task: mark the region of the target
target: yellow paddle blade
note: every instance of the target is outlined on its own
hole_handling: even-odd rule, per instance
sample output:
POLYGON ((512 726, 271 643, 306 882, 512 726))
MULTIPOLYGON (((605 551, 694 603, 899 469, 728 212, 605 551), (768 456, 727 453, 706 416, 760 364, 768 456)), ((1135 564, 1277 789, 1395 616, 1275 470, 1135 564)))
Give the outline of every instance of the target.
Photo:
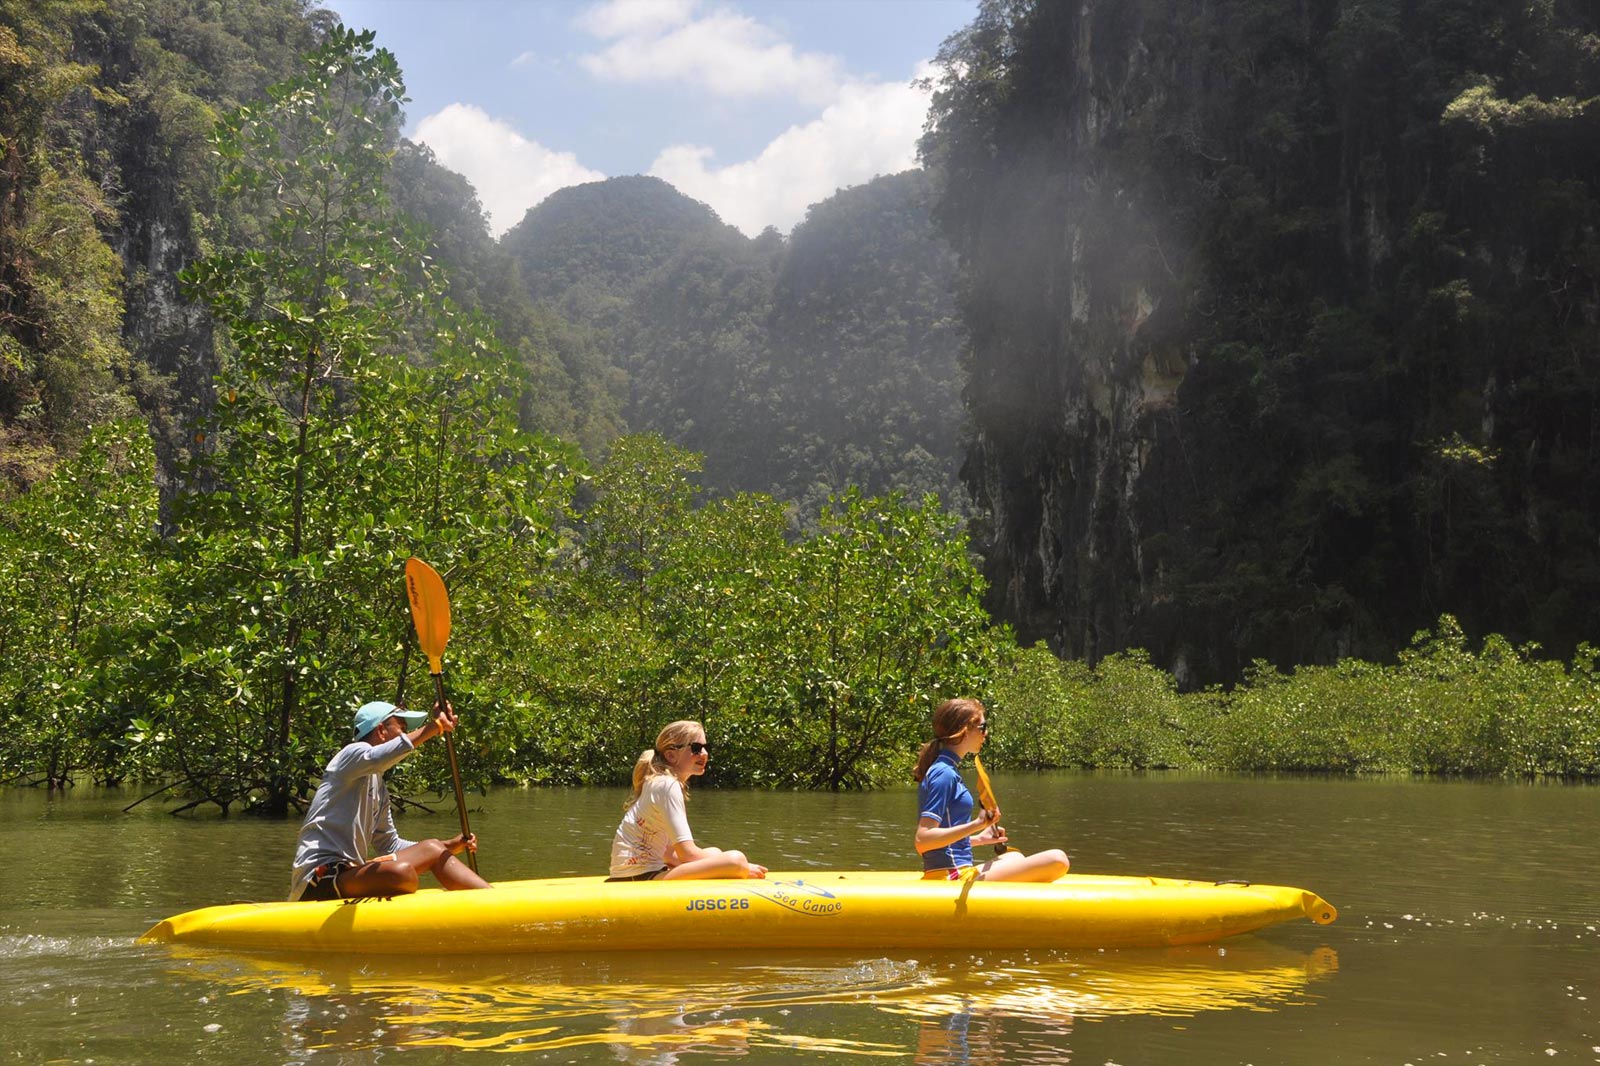
POLYGON ((413 620, 423 652, 429 660, 431 673, 442 674, 442 657, 450 635, 451 621, 448 593, 440 576, 430 565, 415 557, 410 557, 405 566, 406 585, 413 620))
POLYGON ((973 759, 978 778, 979 799, 982 806, 991 811, 998 809, 990 780, 978 755, 974 753, 973 759))
MULTIPOLYGON (((973 756, 978 778, 979 802, 987 810, 992 812, 998 810, 998 805, 988 776, 976 751, 973 756)), ((1009 850, 1008 844, 996 843, 994 852, 997 857, 1009 850)))

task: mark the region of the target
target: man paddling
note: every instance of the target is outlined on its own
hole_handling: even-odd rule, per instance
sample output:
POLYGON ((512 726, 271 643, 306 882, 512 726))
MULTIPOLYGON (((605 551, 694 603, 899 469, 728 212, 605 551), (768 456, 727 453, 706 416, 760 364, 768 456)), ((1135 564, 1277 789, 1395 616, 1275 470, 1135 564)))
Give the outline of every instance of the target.
POLYGON ((329 761, 301 827, 292 874, 290 901, 404 895, 417 891, 421 873, 430 871, 445 889, 488 889, 489 884, 455 856, 476 848, 475 834, 460 834, 445 841, 430 839, 413 843, 401 838, 396 829, 384 775, 423 742, 454 730, 458 720, 448 701, 436 704, 433 719, 422 712, 405 710, 383 700, 364 704, 355 714, 352 740, 329 761), (424 723, 407 732, 407 724, 424 723))

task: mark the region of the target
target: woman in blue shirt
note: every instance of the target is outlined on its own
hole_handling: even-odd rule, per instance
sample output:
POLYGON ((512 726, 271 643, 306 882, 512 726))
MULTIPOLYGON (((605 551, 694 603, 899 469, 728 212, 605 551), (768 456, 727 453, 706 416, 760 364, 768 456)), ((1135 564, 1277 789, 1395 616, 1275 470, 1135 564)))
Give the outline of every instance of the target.
POLYGON ((924 861, 924 878, 958 880, 975 874, 977 880, 1053 881, 1068 872, 1069 859, 1060 849, 1053 849, 1029 855, 1010 850, 975 868, 972 847, 1005 843, 1008 838, 999 821, 1001 811, 978 808, 961 778, 958 767, 965 755, 978 753, 988 735, 987 712, 981 702, 971 699, 950 699, 938 706, 933 717, 934 738, 921 749, 914 775, 919 784, 919 820, 914 845, 924 861))

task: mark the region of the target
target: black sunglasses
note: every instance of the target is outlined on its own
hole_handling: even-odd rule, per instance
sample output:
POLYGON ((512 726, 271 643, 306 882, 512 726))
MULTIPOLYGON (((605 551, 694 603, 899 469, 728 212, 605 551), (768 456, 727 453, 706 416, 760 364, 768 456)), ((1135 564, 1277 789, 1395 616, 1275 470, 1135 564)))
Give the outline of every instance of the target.
POLYGON ((701 742, 690 742, 683 744, 678 744, 670 745, 668 749, 674 749, 687 747, 693 755, 698 755, 709 752, 709 744, 701 742))
POLYGON ((982 734, 987 735, 989 731, 989 724, 986 719, 977 723, 976 722, 976 727, 982 734))

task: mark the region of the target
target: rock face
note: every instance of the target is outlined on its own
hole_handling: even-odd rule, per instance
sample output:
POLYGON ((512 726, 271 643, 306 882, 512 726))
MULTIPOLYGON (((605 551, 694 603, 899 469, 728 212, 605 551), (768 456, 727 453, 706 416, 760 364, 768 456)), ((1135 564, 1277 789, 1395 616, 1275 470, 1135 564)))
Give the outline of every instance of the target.
POLYGON ((1479 633, 1494 630, 1565 652, 1600 623, 1600 477, 1588 463, 1600 434, 1596 231, 1600 13, 1508 14, 1493 4, 1376 4, 1086 0, 1072 5, 985 3, 968 35, 953 42, 924 155, 945 177, 937 218, 961 255, 972 360, 967 394, 973 431, 963 476, 992 521, 983 538, 992 610, 1028 639, 1089 659, 1140 645, 1190 683, 1234 679, 1257 657, 1283 665, 1387 654, 1448 611, 1479 633))
POLYGON ((1144 185, 1108 147, 1163 102, 1167 76, 1133 28, 1112 26, 1111 6, 1089 3, 1065 12, 1040 8, 1031 22, 1032 48, 1069 57, 1055 80, 1028 83, 1035 94, 1015 141, 1004 138, 987 177, 986 205, 961 205, 962 188, 948 191, 945 218, 981 218, 961 243, 969 284, 965 313, 974 351, 968 395, 974 431, 963 476, 993 517, 985 552, 993 609, 1026 639, 1045 638, 1061 652, 1096 659, 1140 637, 1137 622, 1153 576, 1141 555, 1146 535, 1140 501, 1145 469, 1158 442, 1160 419, 1170 418, 1187 366, 1177 327, 1186 292, 1164 257, 1179 254, 1180 242, 1148 208, 1144 185))
POLYGON ((159 378, 155 381, 145 380, 143 401, 157 445, 157 471, 164 499, 170 497, 169 473, 188 448, 184 427, 196 425, 211 405, 212 383, 216 370, 211 317, 203 307, 183 297, 177 274, 199 255, 197 245, 187 227, 187 211, 175 212, 176 201, 160 195, 163 191, 154 180, 146 180, 123 207, 124 226, 113 235, 111 244, 122 260, 129 285, 125 291, 124 342, 159 378))
POLYGON ((170 499, 173 471, 195 445, 211 403, 217 361, 213 324, 207 311, 182 293, 178 273, 202 254, 202 228, 218 223, 226 209, 217 199, 208 134, 221 113, 262 94, 267 85, 290 75, 328 22, 326 13, 309 10, 304 0, 268 0, 238 5, 188 5, 159 0, 151 3, 94 5, 60 13, 64 27, 70 26, 74 59, 95 69, 98 98, 71 117, 84 161, 115 207, 116 218, 104 238, 123 263, 123 342, 132 359, 124 381, 151 425, 164 499, 170 499))

